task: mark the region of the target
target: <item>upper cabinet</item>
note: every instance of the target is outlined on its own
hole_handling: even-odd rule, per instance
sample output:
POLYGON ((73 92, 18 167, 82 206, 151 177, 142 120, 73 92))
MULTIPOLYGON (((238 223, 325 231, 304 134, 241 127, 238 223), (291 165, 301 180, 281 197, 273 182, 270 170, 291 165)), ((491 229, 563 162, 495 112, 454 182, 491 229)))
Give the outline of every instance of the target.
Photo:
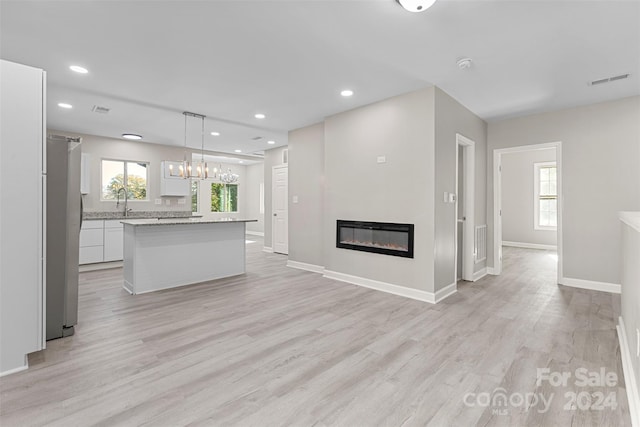
POLYGON ((165 161, 161 161, 161 168, 160 193, 161 196, 189 196, 191 190, 190 179, 185 179, 177 175, 178 168, 182 166, 182 162, 165 161))

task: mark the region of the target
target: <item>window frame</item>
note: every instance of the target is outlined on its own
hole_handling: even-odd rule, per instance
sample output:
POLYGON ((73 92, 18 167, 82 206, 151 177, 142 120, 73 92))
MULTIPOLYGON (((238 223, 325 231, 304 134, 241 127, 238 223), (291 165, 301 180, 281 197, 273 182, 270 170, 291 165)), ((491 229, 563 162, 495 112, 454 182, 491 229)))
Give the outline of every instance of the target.
POLYGON ((210 198, 208 204, 209 212, 215 214, 238 214, 240 211, 240 186, 238 182, 228 184, 218 180, 214 180, 216 181, 211 181, 209 186, 210 188, 210 198), (213 193, 213 185, 217 185, 222 185, 226 187, 232 185, 236 186, 236 211, 213 211, 211 204, 211 197, 213 193))
POLYGON ((556 218, 558 215, 558 192, 557 181, 558 173, 556 161, 549 161, 545 162, 538 162, 534 163, 534 230, 545 231, 557 231, 557 226, 540 225, 540 204, 541 200, 556 200, 556 218), (540 169, 551 167, 556 168, 556 191, 555 196, 540 196, 540 169))
POLYGON ((127 163, 145 164, 146 165, 145 169, 146 173, 145 182, 146 184, 145 199, 128 198, 128 202, 146 202, 150 201, 150 184, 149 175, 151 164, 151 162, 147 161, 141 161, 121 159, 109 158, 101 158, 100 165, 100 202, 111 202, 117 199, 105 199, 103 190, 102 186, 104 169, 103 164, 104 161, 117 162, 123 163, 124 169, 124 180, 123 184, 126 189, 128 182, 128 176, 127 163))
POLYGON ((190 201, 192 215, 194 213, 201 214, 201 181, 199 180, 191 180, 190 196, 189 199, 190 201), (196 191, 195 193, 196 199, 196 211, 193 210, 193 187, 195 183, 195 187, 196 191))

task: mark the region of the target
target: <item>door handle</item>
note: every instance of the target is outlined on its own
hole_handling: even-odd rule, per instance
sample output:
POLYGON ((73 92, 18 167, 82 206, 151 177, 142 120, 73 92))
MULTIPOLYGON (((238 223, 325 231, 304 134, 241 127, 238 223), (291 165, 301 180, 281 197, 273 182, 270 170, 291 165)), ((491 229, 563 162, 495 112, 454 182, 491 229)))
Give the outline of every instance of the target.
POLYGON ((274 217, 277 216, 277 213, 274 213, 273 215, 274 217))

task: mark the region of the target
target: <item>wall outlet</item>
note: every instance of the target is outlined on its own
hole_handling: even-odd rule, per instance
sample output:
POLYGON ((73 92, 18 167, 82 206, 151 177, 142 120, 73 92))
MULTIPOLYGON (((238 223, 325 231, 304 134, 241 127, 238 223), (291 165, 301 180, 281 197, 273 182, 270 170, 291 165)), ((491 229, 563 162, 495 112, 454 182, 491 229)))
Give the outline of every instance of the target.
POLYGON ((166 199, 165 201, 165 205, 169 206, 171 205, 171 201, 170 199, 166 199))
POLYGON ((155 199, 155 205, 162 205, 162 199, 155 199))
POLYGON ((180 205, 184 205, 186 204, 186 200, 183 198, 179 199, 178 200, 178 204, 180 205))
POLYGON ((296 195, 297 196, 292 196, 292 203, 297 204, 298 202, 298 196, 296 195))

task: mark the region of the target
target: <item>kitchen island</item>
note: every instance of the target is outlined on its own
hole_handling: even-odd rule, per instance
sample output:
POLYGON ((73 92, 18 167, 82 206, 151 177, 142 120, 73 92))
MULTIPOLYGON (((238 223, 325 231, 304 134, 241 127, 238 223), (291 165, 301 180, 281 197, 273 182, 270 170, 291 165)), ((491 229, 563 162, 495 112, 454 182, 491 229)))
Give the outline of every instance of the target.
POLYGON ((133 294, 139 294, 218 279, 245 273, 245 232, 246 222, 253 222, 258 220, 231 219, 174 218, 170 219, 134 219, 121 221, 124 225, 124 289, 133 294))

